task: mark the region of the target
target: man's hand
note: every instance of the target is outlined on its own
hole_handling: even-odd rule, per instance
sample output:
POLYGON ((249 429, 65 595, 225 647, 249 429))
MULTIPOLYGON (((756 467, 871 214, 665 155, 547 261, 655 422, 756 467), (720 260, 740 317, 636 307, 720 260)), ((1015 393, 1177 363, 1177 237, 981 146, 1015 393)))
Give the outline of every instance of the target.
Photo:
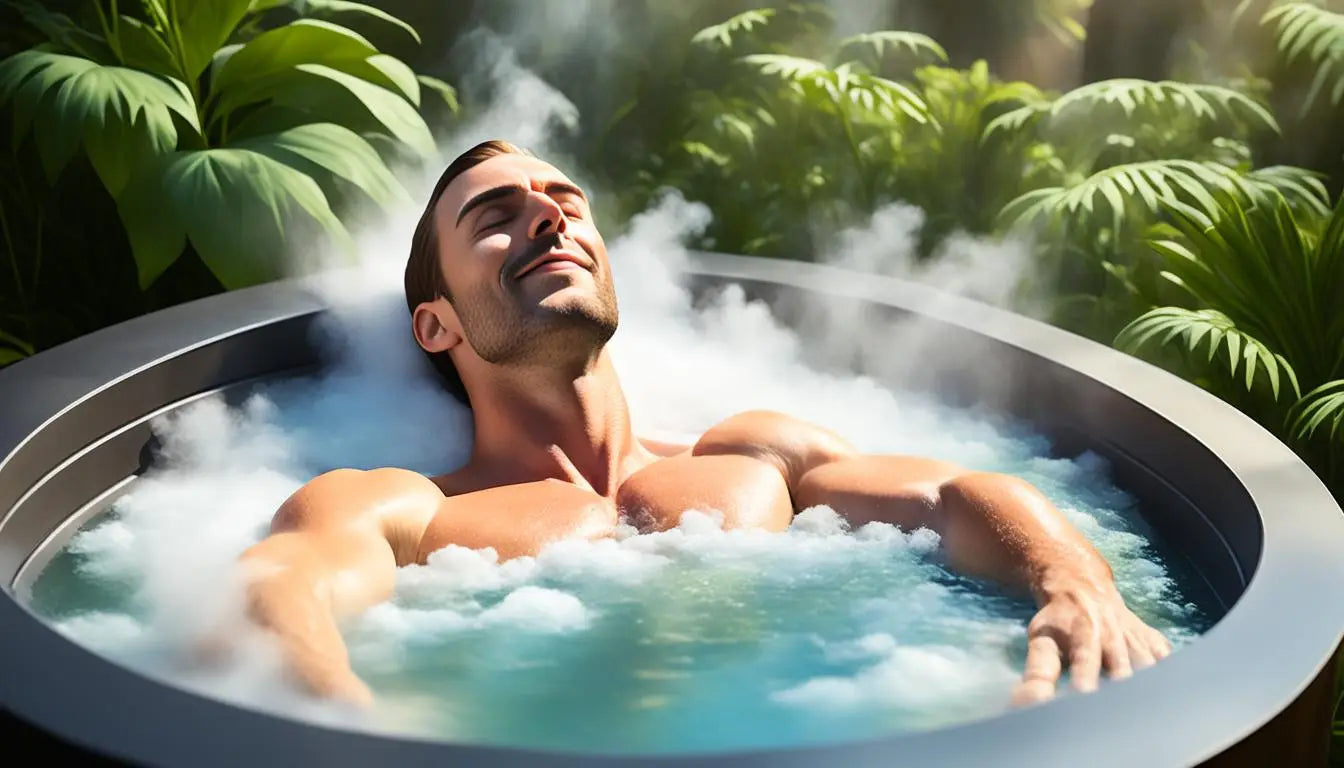
POLYGON ((360 709, 366 709, 372 706, 374 699, 371 689, 346 665, 320 670, 297 670, 302 685, 310 692, 322 698, 353 706, 360 709))
POLYGON ((1067 664, 1074 689, 1085 692, 1096 689, 1102 667, 1113 678, 1129 677, 1134 669, 1150 666, 1171 653, 1170 644, 1160 632, 1148 626, 1125 606, 1122 598, 1110 579, 1071 576, 1045 583, 1037 592, 1039 610, 1028 626, 1028 651, 1023 678, 1014 691, 1013 704, 1020 705, 1040 702, 1053 698, 1062 669, 1067 664))

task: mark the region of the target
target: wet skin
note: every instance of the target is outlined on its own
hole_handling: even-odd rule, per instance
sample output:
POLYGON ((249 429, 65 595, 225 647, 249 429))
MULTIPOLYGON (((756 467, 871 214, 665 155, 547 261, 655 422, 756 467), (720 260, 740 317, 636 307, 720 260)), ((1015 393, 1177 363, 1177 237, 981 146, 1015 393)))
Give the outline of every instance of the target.
POLYGON ((1124 606, 1106 562, 1041 493, 1019 478, 969 470, 920 457, 860 454, 837 434, 782 414, 761 411, 739 414, 707 430, 693 446, 671 446, 635 438, 623 394, 605 345, 616 325, 616 303, 606 251, 583 192, 555 168, 536 158, 513 154, 488 159, 451 182, 435 209, 441 263, 450 296, 419 304, 412 316, 413 333, 423 349, 450 354, 470 395, 476 438, 470 460, 458 470, 432 478, 399 469, 339 470, 319 476, 294 494, 275 515, 270 536, 243 554, 252 617, 279 637, 295 679, 319 695, 367 704, 372 694, 351 671, 337 621, 391 597, 397 567, 420 562, 442 547, 494 548, 502 559, 534 554, 555 540, 610 537, 623 520, 647 532, 675 527, 686 509, 717 510, 726 528, 786 529, 797 511, 827 504, 857 526, 874 520, 937 531, 951 567, 1031 594, 1039 609, 1028 628, 1028 658, 1013 700, 1021 704, 1050 698, 1066 665, 1079 690, 1094 690, 1102 670, 1120 678, 1169 654, 1170 645, 1124 606))

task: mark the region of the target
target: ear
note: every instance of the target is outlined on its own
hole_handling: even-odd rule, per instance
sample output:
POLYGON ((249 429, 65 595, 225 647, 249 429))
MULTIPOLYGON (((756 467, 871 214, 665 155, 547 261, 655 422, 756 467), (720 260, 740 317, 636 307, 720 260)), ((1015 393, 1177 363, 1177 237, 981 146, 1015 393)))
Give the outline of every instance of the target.
POLYGON ((458 345, 463 339, 460 323, 450 303, 441 297, 432 301, 419 304, 415 309, 412 316, 413 332, 417 342, 426 352, 435 353, 447 351, 458 345))

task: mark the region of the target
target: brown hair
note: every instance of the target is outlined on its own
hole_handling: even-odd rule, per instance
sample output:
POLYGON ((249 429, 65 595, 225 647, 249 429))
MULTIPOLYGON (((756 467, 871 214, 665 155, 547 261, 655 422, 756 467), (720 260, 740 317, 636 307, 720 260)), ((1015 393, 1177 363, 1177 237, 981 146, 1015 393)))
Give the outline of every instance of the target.
MULTIPOLYGON (((469 169, 492 157, 507 154, 534 155, 529 151, 503 140, 489 140, 481 143, 462 153, 449 164, 435 185, 413 236, 409 258, 404 272, 404 287, 408 308, 412 313, 419 304, 433 300, 442 296, 452 301, 440 266, 438 242, 434 215, 437 204, 445 189, 453 180, 469 169)), ((445 386, 456 399, 469 405, 469 397, 448 352, 432 353, 425 351, 428 358, 443 379, 445 386)))

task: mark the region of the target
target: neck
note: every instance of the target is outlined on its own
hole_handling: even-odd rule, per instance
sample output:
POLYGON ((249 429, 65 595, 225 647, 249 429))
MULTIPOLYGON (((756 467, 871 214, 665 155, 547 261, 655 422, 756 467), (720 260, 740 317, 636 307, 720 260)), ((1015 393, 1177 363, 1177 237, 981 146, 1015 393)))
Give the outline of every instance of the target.
POLYGON ((627 404, 613 365, 604 350, 583 365, 568 369, 546 366, 495 369, 489 379, 472 387, 471 398, 476 440, 468 467, 495 485, 558 478, 612 498, 624 478, 654 458, 633 436, 627 404))

